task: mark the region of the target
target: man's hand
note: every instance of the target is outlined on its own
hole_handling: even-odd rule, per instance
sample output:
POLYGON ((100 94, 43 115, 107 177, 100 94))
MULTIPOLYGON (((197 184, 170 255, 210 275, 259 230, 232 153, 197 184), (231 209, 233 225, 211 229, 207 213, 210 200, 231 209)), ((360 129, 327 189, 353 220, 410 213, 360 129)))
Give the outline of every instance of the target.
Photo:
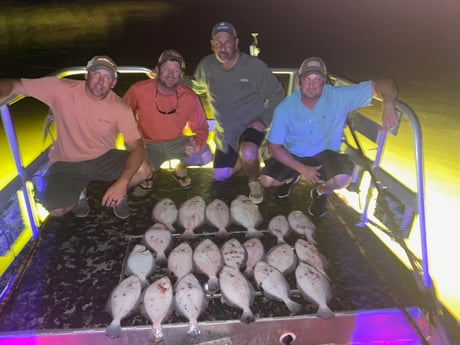
POLYGON ((190 144, 185 146, 185 151, 188 156, 191 156, 200 152, 199 147, 194 137, 190 137, 190 144))
POLYGON ((123 182, 123 181, 118 180, 108 188, 104 195, 102 199, 102 205, 108 207, 114 207, 120 204, 123 198, 126 194, 127 192, 127 188, 128 184, 123 182))
POLYGON ((376 95, 382 99, 382 129, 386 131, 395 128, 398 124, 398 119, 394 105, 394 103, 397 99, 398 95, 398 88, 396 84, 393 80, 389 79, 383 79, 381 80, 377 80, 372 82, 373 92, 373 96, 377 96, 376 95))
POLYGON ((308 183, 313 184, 320 182, 321 182, 320 176, 320 172, 319 171, 321 167, 321 165, 312 167, 313 166, 308 166, 304 165, 299 171, 299 172, 308 183))
POLYGON ((260 132, 264 132, 266 128, 265 124, 262 121, 258 120, 253 122, 248 125, 248 128, 252 128, 260 132))
POLYGON ((396 110, 392 102, 383 102, 382 117, 382 129, 386 131, 390 130, 394 128, 398 125, 399 120, 397 115, 396 110))

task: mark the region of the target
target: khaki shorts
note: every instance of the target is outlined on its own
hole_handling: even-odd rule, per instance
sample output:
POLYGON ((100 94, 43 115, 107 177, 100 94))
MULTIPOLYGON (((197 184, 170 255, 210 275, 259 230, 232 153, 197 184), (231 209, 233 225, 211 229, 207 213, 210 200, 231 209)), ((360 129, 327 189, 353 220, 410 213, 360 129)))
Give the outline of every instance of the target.
POLYGON ((201 152, 198 153, 191 156, 188 156, 185 151, 186 146, 190 144, 190 137, 184 136, 177 139, 165 142, 153 143, 155 142, 149 142, 145 143, 147 158, 153 170, 158 170, 163 162, 173 159, 177 159, 189 165, 200 165, 202 155, 206 152, 210 152, 210 147, 206 144, 201 152))

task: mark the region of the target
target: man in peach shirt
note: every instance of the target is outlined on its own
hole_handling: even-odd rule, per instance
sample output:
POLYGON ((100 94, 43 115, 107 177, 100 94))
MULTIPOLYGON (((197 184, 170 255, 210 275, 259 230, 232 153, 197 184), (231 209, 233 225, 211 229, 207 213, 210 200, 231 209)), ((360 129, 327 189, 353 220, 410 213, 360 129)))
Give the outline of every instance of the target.
POLYGON ((87 63, 86 81, 49 77, 29 79, 0 80, 0 98, 13 94, 31 96, 41 101, 50 107, 55 118, 57 133, 57 138, 49 152, 50 165, 45 177, 46 186, 41 201, 52 217, 61 216, 72 210, 77 217, 85 217, 90 211, 84 192, 89 182, 94 180, 113 181, 102 197, 102 205, 112 208, 117 217, 124 219, 131 215, 127 199, 127 190, 143 181, 151 175, 151 170, 145 159, 144 147, 130 108, 123 100, 112 91, 117 82, 117 66, 109 56, 96 56, 87 63), (118 133, 122 133, 128 150, 117 150, 114 145, 118 133))

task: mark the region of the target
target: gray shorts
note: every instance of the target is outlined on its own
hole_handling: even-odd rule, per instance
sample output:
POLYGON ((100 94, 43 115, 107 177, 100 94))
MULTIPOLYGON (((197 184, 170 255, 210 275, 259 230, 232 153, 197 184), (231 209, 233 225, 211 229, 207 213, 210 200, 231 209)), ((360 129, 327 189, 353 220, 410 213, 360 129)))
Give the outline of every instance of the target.
MULTIPOLYGON (((330 150, 325 150, 314 156, 310 157, 300 157, 293 155, 296 160, 308 166, 316 166, 321 165, 320 171, 320 178, 325 181, 339 174, 343 174, 351 176, 354 168, 354 164, 347 155, 330 150)), ((271 156, 266 162, 261 174, 269 176, 280 182, 292 177, 299 175, 296 171, 284 165, 271 156)))
POLYGON ((146 150, 147 158, 153 170, 158 170, 163 162, 173 159, 177 159, 189 165, 200 165, 202 154, 211 151, 207 143, 201 152, 190 156, 187 155, 185 151, 186 146, 190 144, 190 137, 184 136, 170 141, 157 143, 151 142, 146 142, 146 150))
POLYGON ((71 206, 77 202, 81 191, 92 181, 113 181, 118 179, 124 169, 126 161, 129 155, 129 151, 112 149, 96 159, 78 162, 56 162, 50 166, 45 176, 45 186, 40 200, 43 206, 48 210, 52 210, 71 206))

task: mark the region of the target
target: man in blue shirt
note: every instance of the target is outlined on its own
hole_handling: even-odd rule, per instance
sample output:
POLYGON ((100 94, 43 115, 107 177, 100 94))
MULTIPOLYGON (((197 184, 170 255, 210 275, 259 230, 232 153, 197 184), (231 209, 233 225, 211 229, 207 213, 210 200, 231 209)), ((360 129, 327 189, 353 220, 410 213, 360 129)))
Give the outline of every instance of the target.
POLYGON ((324 61, 316 56, 304 60, 299 70, 299 89, 283 100, 276 108, 267 138, 271 156, 267 161, 259 179, 263 187, 278 186, 277 195, 281 199, 288 196, 292 188, 302 177, 309 183, 316 186, 310 190, 312 202, 308 210, 311 216, 318 217, 324 216, 327 197, 333 190, 345 187, 350 183, 354 165, 347 155, 339 152, 345 123, 349 112, 370 104, 374 95, 383 99, 382 120, 382 130, 388 130, 397 125, 398 119, 394 105, 398 95, 397 87, 392 80, 367 81, 348 86, 336 87, 326 84, 327 70, 324 61))

